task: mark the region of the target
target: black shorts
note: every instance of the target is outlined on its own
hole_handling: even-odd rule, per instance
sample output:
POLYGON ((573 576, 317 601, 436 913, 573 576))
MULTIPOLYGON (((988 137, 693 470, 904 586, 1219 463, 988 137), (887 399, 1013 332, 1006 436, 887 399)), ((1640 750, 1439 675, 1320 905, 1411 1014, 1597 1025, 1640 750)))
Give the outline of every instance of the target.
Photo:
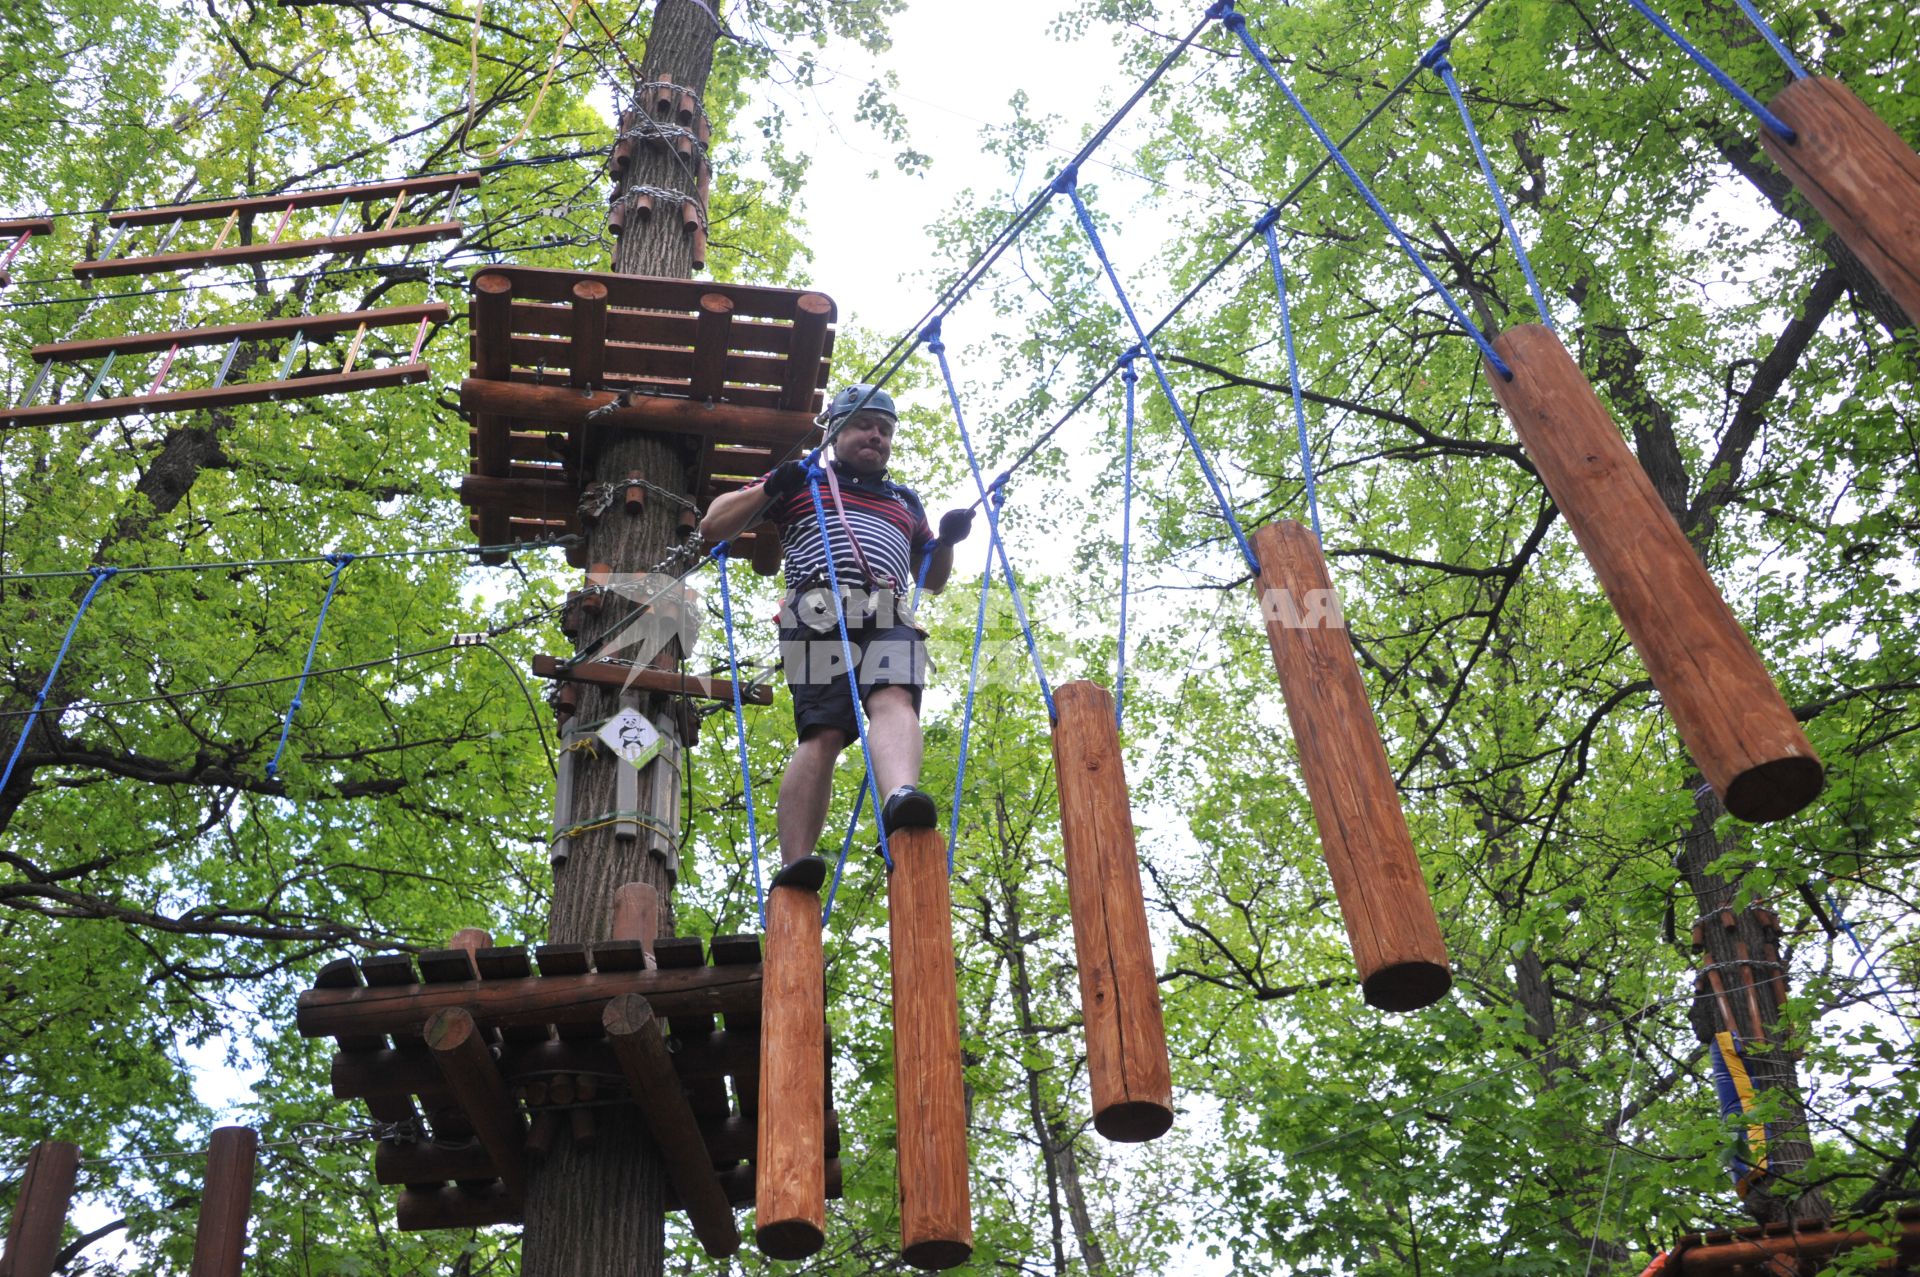
MULTIPOLYGON (((803 626, 780 629, 782 663, 792 695, 797 739, 802 740, 823 727, 837 729, 849 742, 859 738, 846 671, 846 658, 837 626, 824 632, 803 626)), ((877 687, 902 686, 909 690, 916 713, 920 709, 924 684, 929 670, 925 635, 912 625, 897 624, 884 628, 853 629, 849 635, 859 674, 859 687, 863 705, 877 687)))

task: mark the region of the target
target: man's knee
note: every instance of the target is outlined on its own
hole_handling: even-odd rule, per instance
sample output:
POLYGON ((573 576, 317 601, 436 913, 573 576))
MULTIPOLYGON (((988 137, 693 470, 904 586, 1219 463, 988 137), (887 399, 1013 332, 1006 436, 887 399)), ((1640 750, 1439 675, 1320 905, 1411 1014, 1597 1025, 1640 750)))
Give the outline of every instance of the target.
POLYGON ((828 726, 817 726, 810 729, 800 738, 796 752, 831 765, 850 744, 851 737, 839 728, 828 726))
POLYGON ((871 690, 867 696, 867 705, 869 712, 878 714, 901 713, 917 716, 912 690, 903 685, 882 685, 871 690))

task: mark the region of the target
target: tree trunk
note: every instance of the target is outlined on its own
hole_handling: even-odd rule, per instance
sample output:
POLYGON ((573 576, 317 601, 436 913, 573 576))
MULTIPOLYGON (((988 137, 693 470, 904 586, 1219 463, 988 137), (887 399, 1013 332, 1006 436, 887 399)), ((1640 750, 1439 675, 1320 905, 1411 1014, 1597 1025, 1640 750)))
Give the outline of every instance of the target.
MULTIPOLYGON (((585 1147, 563 1138, 531 1170, 522 1249, 522 1277, 656 1277, 664 1265, 664 1173, 637 1111, 621 1107, 592 1109, 596 1138, 585 1147)), ((640 821, 591 829, 569 839, 569 857, 556 870, 548 938, 555 943, 601 940, 610 934, 615 890, 627 882, 645 882, 660 892, 662 934, 673 934, 671 889, 677 873, 678 783, 679 765, 680 721, 665 698, 579 685, 577 727, 597 724, 631 703, 663 730, 663 754, 622 798, 619 777, 628 764, 605 754, 573 767, 572 824, 584 825, 618 812, 638 810, 640 821)), ((638 516, 628 516, 617 501, 587 527, 590 562, 610 564, 616 573, 681 570, 691 560, 670 554, 682 538, 678 516, 687 506, 651 496, 638 516)), ((668 82, 704 98, 718 30, 714 16, 699 0, 658 0, 641 69, 643 83, 668 82)), ((686 494, 691 486, 691 458, 680 440, 632 432, 586 439, 587 509, 599 503, 591 495, 607 483, 620 490, 635 472, 660 488, 686 494)), ((619 273, 691 277, 694 243, 676 210, 657 198, 658 213, 645 221, 629 215, 612 266, 619 273)), ((694 198, 699 159, 683 160, 671 146, 637 144, 617 192, 623 196, 635 186, 677 191, 694 198)), ((613 596, 579 635, 584 649, 619 631, 634 613, 634 604, 613 596)), ((636 84, 637 110, 652 115, 651 98, 636 84)), ((615 642, 603 655, 624 656, 615 642)))

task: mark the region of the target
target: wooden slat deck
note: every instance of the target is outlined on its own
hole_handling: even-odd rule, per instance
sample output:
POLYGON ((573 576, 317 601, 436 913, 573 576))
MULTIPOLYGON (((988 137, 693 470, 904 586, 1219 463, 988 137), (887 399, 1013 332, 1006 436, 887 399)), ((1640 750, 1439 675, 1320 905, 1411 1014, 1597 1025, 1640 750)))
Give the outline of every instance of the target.
MULTIPOLYGON (((815 419, 828 384, 836 314, 832 300, 819 293, 688 280, 490 265, 475 272, 471 286, 472 375, 461 384, 461 403, 472 419, 470 475, 460 489, 477 539, 487 545, 577 532, 581 461, 598 432, 632 428, 686 437, 696 444, 695 492, 703 501, 735 489, 819 441, 815 419)), ((754 559, 758 569, 778 560, 749 533, 730 546, 732 556, 754 559)))
MULTIPOLYGON (((582 1103, 600 1107, 632 1096, 615 1041, 602 1032, 603 1013, 617 1000, 637 993, 665 1019, 673 1077, 660 1082, 688 1095, 703 1148, 662 1150, 668 1158, 694 1159, 734 1207, 752 1205, 757 1127, 761 968, 758 936, 716 937, 707 955, 698 939, 657 939, 660 968, 645 967, 635 941, 541 948, 538 975, 501 974, 530 970, 524 948, 478 948, 471 953, 477 980, 440 950, 422 956, 417 970, 405 954, 335 961, 299 1000, 297 1023, 303 1036, 335 1036, 341 1047, 332 1065, 332 1089, 338 1098, 364 1101, 375 1118, 390 1121, 427 1111, 437 1138, 430 1143, 388 1138, 375 1149, 376 1182, 404 1186, 397 1203, 398 1224, 405 1231, 519 1223, 524 1202, 502 1179, 499 1167, 449 1087, 443 1063, 421 1041, 431 1021, 462 1011, 491 1042, 500 1082, 515 1096, 513 1110, 539 1127, 566 1129, 582 1103), (593 1083, 592 1099, 551 1083, 567 1076, 593 1083)), ((825 1152, 829 1193, 840 1194, 839 1128, 829 1105, 825 1152)), ((670 1191, 668 1209, 685 1208, 670 1191)), ((525 1157, 539 1156, 531 1138, 525 1157)))

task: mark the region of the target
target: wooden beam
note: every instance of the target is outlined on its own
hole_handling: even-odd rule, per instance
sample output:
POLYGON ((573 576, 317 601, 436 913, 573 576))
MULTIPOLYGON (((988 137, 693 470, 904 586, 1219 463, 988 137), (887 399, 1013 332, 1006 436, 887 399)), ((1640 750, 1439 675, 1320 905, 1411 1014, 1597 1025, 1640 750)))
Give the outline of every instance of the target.
MULTIPOLYGON (((334 1056, 330 1069, 331 1092, 338 1099, 355 1100, 401 1098, 441 1085, 441 1075, 430 1059, 386 1048, 367 1051, 340 1052, 334 1056)), ((504 1042, 499 1050, 499 1069, 511 1085, 524 1078, 562 1073, 611 1074, 618 1072, 617 1062, 603 1042, 596 1040, 571 1041, 504 1042)), ((727 1077, 753 1065, 759 1049, 754 1035, 719 1030, 702 1036, 675 1039, 676 1069, 686 1079, 727 1077)))
POLYGON ((760 1081, 769 1102, 759 1107, 756 1164, 768 1171, 756 1210, 756 1243, 767 1256, 783 1260, 801 1259, 818 1251, 824 1243, 825 1213, 824 1167, 826 1071, 824 1007, 825 1001, 819 891, 795 886, 776 886, 767 892, 767 945, 762 1005, 760 1081))
MULTIPOLYGON (((1809 1222, 1793 1229, 1769 1227, 1762 1236, 1736 1235, 1723 1238, 1689 1237, 1673 1249, 1670 1268, 1679 1277, 1721 1277, 1778 1272, 1777 1261, 1786 1261, 1796 1273, 1823 1270, 1823 1264, 1837 1253, 1871 1245, 1888 1245, 1884 1231, 1841 1231, 1809 1222)), ((1898 1235, 1891 1241, 1897 1255, 1875 1267, 1882 1271, 1911 1271, 1910 1265, 1920 1258, 1920 1219, 1905 1213, 1898 1224, 1898 1235)))
POLYGON ((1793 80, 1772 99, 1770 107, 1797 135, 1791 144, 1764 127, 1758 131, 1765 151, 1902 307, 1912 323, 1920 324, 1920 155, 1843 84, 1820 76, 1793 80))
POLYGON ((972 1250, 967 1138, 946 843, 937 829, 896 830, 888 840, 893 865, 888 880, 896 1087, 896 1116, 902 1257, 917 1268, 946 1269, 968 1261, 972 1250))
POLYGON ((190 1277, 240 1277, 246 1245, 259 1136, 252 1129, 241 1126, 222 1126, 213 1132, 209 1151, 206 1176, 197 1223, 190 1277))
POLYGON ((1173 1120, 1170 1062, 1113 697, 1100 684, 1076 680, 1055 688, 1053 742, 1073 938, 1076 951, 1095 1127, 1109 1139, 1125 1142, 1152 1140, 1167 1131, 1173 1120))
POLYGON ((605 284, 595 280, 582 280, 575 284, 573 290, 570 374, 569 383, 576 388, 593 389, 603 381, 606 369, 607 341, 607 290, 605 284))
POLYGON ((317 207, 346 201, 363 202, 404 193, 410 196, 429 195, 456 188, 478 188, 482 175, 474 171, 347 186, 287 192, 283 194, 226 200, 209 200, 108 214, 108 224, 116 226, 166 225, 177 219, 191 221, 224 218, 236 211, 243 217, 258 213, 276 213, 289 208, 317 207))
POLYGON ((673 1188, 694 1233, 711 1256, 730 1255, 739 1249, 740 1234, 726 1195, 714 1177, 711 1158, 676 1073, 660 1027, 646 999, 630 993, 608 1003, 603 1016, 603 1026, 664 1163, 673 1188))
POLYGON ((462 222, 444 222, 305 239, 243 244, 142 257, 102 259, 78 263, 73 268, 73 274, 81 280, 155 273, 298 258, 326 253, 361 253, 384 247, 419 244, 457 237, 463 232, 462 222))
POLYGON ((547 1024, 566 1025, 597 1022, 606 1003, 625 992, 646 997, 660 1014, 717 1014, 758 1011, 762 975, 758 966, 701 967, 683 969, 541 977, 527 980, 308 990, 299 995, 296 1022, 303 1037, 418 1031, 424 1022, 443 1009, 464 1008, 486 1027, 547 1024))
POLYGON ((175 346, 188 347, 225 344, 231 341, 289 337, 298 331, 310 339, 356 329, 363 323, 372 328, 411 325, 423 319, 442 324, 451 318, 451 308, 442 302, 379 309, 295 317, 81 341, 53 343, 33 347, 29 355, 36 360, 51 358, 60 362, 82 362, 112 354, 122 355, 167 350, 175 346))
POLYGON ((1386 753, 1317 539, 1298 522, 1284 521, 1258 529, 1251 540, 1259 563, 1259 600, 1306 788, 1367 1003, 1388 1011, 1409 1011, 1436 1002, 1452 984, 1446 947, 1399 800, 1386 753))
POLYGON ((1788 817, 1812 802, 1824 785, 1824 769, 1752 644, 1585 377, 1552 330, 1530 323, 1500 333, 1493 344, 1514 374, 1510 381, 1488 366, 1485 376, 1622 621, 1696 765, 1732 814, 1759 823, 1788 817))
POLYGON ((584 392, 566 386, 468 378, 461 383, 460 404, 468 412, 497 414, 533 423, 570 428, 592 425, 601 428, 627 428, 711 438, 722 443, 768 447, 780 452, 813 442, 819 432, 811 414, 731 403, 704 404, 683 397, 634 395, 624 404, 616 391, 584 392))
POLYGON ((248 404, 320 397, 422 382, 427 379, 430 370, 424 362, 265 382, 171 392, 148 396, 134 396, 42 405, 0 411, 0 429, 107 419, 136 413, 147 414, 205 410, 248 404))
MULTIPOLYGON (((690 351, 697 345, 698 318, 691 314, 614 308, 609 306, 607 340, 614 343, 670 347, 690 351)), ((734 353, 759 353, 784 356, 791 350, 794 328, 790 323, 742 317, 736 310, 730 327, 729 348, 734 353)), ((515 300, 511 309, 510 328, 513 333, 565 337, 572 336, 571 305, 515 300)), ((832 353, 836 333, 827 331, 822 357, 832 353)))
POLYGON ((798 299, 806 293, 802 290, 726 283, 718 281, 505 265, 487 268, 512 280, 517 295, 536 302, 563 303, 569 301, 573 284, 584 277, 604 282, 609 290, 609 305, 616 308, 697 313, 701 295, 722 292, 734 301, 736 319, 746 317, 784 321, 793 320, 798 299))
POLYGON ((785 380, 782 387, 781 407, 795 411, 815 411, 817 394, 825 370, 821 366, 828 328, 835 307, 831 299, 820 293, 807 293, 797 299, 794 331, 785 380))
POLYGON ((504 509, 509 516, 538 519, 543 522, 567 524, 570 530, 577 530, 579 491, 571 482, 469 474, 462 478, 458 494, 463 504, 479 509, 504 509))
POLYGON ((480 1027, 466 1010, 456 1007, 437 1012, 427 1023, 424 1036, 448 1085, 492 1161, 494 1169, 510 1195, 523 1199, 526 1185, 526 1123, 499 1073, 480 1027))
MULTIPOLYGON (((782 394, 777 388, 788 381, 791 367, 785 357, 732 353, 723 345, 708 346, 704 338, 693 349, 604 341, 598 349, 590 349, 573 340, 514 333, 507 348, 514 368, 529 370, 544 368, 549 375, 587 360, 597 361, 602 373, 595 383, 638 377, 680 387, 679 392, 700 401, 715 399, 748 404, 756 397, 765 399, 764 407, 782 408, 782 394), (702 374, 700 359, 708 359, 713 394, 693 394, 688 388, 702 374)), ((817 360, 811 366, 816 380, 821 366, 817 360)))
POLYGON ((689 379, 689 397, 699 401, 716 401, 722 398, 727 381, 733 300, 721 292, 701 295, 696 337, 689 379))
MULTIPOLYGON (((563 668, 558 658, 541 653, 533 658, 532 672, 538 677, 586 683, 618 690, 628 688, 732 703, 733 685, 731 680, 683 674, 606 662, 586 662, 563 668)), ((745 704, 768 705, 773 704, 773 691, 770 685, 761 684, 745 689, 742 700, 745 704)))
POLYGON ((4 1252, 0 1252, 0 1272, 9 1277, 51 1277, 77 1176, 79 1151, 76 1145, 62 1141, 44 1141, 35 1145, 28 1158, 8 1229, 4 1252))
POLYGON ((467 1229, 522 1222, 525 1203, 508 1191, 503 1183, 496 1183, 480 1191, 448 1186, 430 1190, 407 1189, 399 1195, 396 1212, 396 1225, 402 1231, 421 1231, 443 1229, 467 1229))
POLYGON ((43 236, 52 235, 54 224, 51 218, 0 219, 0 237, 13 238, 25 234, 43 236))

